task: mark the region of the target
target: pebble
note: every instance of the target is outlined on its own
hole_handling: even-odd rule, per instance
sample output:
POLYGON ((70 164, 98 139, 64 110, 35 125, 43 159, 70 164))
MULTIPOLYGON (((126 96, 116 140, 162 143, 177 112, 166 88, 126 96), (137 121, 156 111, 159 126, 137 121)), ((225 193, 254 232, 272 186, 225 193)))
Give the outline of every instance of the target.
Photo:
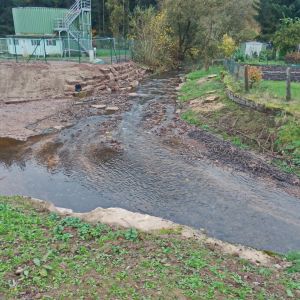
POLYGON ((25 270, 21 267, 18 267, 16 271, 15 272, 16 275, 21 275, 24 271, 25 270))

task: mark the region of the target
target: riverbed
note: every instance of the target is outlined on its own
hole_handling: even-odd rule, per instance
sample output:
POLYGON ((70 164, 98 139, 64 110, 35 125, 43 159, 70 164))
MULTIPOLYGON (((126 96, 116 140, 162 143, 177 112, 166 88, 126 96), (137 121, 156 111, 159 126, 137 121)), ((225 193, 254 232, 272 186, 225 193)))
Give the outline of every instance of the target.
POLYGON ((100 141, 101 130, 113 115, 96 115, 83 118, 72 126, 52 135, 38 138, 23 152, 24 144, 17 144, 15 152, 6 146, 14 141, 7 141, 0 151, 0 193, 6 195, 25 195, 51 201, 57 206, 69 208, 79 212, 86 212, 98 207, 120 207, 131 211, 144 213, 164 218, 182 224, 205 230, 209 236, 234 243, 239 243, 259 249, 283 252, 300 249, 300 199, 255 177, 216 165, 205 159, 188 159, 174 141, 167 143, 165 139, 154 133, 157 129, 154 125, 149 128, 145 125, 149 117, 149 107, 158 104, 165 103, 158 125, 171 123, 176 113, 175 108, 169 100, 175 97, 176 79, 163 77, 146 79, 137 90, 137 95, 132 95, 132 107, 122 115, 122 119, 114 130, 106 133, 111 141, 117 143, 118 147, 107 146, 100 141), (35 151, 43 141, 47 140, 42 151, 35 151))

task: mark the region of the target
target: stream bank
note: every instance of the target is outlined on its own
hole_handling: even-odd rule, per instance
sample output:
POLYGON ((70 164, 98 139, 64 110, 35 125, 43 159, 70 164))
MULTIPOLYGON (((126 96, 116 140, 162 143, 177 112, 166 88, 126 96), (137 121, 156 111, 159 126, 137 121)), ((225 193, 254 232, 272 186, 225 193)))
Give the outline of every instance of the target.
POLYGON ((214 140, 213 136, 206 132, 181 121, 176 111, 176 88, 179 83, 179 76, 170 74, 166 76, 149 78, 140 85, 135 93, 128 95, 128 105, 114 114, 84 114, 92 109, 91 104, 83 105, 82 114, 70 127, 52 132, 45 136, 33 138, 15 147, 9 141, 0 149, 1 171, 0 190, 4 195, 21 194, 51 201, 57 206, 70 208, 78 212, 85 212, 98 208, 120 207, 130 211, 149 214, 196 228, 204 228, 209 236, 230 242, 278 252, 285 252, 300 249, 300 240, 295 238, 300 230, 300 213, 299 188, 283 177, 278 178, 267 172, 260 172, 265 163, 254 156, 244 156, 248 153, 236 148, 219 140, 214 140), (238 167, 240 163, 230 164, 232 157, 246 158, 248 167, 243 169, 238 167), (228 155, 218 155, 217 149, 224 149, 228 155), (252 166, 255 172, 250 172, 252 166), (226 161, 219 158, 225 157, 226 161))

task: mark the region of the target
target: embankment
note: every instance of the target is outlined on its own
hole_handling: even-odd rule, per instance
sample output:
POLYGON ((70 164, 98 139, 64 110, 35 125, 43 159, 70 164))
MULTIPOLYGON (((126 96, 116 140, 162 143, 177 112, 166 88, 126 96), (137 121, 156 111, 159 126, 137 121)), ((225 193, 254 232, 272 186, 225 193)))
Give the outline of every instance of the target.
POLYGON ((1 89, 0 101, 7 103, 25 101, 40 100, 52 98, 68 98, 73 96, 75 91, 75 85, 80 83, 84 96, 89 96, 99 93, 124 90, 127 90, 137 85, 137 81, 144 72, 144 71, 131 62, 113 65, 99 65, 59 62, 46 64, 44 63, 33 63, 29 64, 23 63, 4 62, 6 63, 0 63, 0 91, 1 89))

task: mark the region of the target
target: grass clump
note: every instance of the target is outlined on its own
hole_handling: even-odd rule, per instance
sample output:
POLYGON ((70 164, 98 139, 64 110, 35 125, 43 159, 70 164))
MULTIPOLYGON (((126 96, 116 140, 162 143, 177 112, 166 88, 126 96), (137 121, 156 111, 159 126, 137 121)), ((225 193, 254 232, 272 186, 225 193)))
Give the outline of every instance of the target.
POLYGON ((292 294, 295 299, 300 295, 299 276, 298 272, 288 272, 274 268, 262 268, 240 259, 236 256, 226 255, 220 251, 210 249, 201 241, 184 238, 180 235, 161 236, 142 233, 134 229, 113 228, 103 224, 92 225, 74 217, 61 217, 55 214, 51 214, 23 198, 17 197, 0 197, 0 299, 157 299, 284 299, 292 294))

